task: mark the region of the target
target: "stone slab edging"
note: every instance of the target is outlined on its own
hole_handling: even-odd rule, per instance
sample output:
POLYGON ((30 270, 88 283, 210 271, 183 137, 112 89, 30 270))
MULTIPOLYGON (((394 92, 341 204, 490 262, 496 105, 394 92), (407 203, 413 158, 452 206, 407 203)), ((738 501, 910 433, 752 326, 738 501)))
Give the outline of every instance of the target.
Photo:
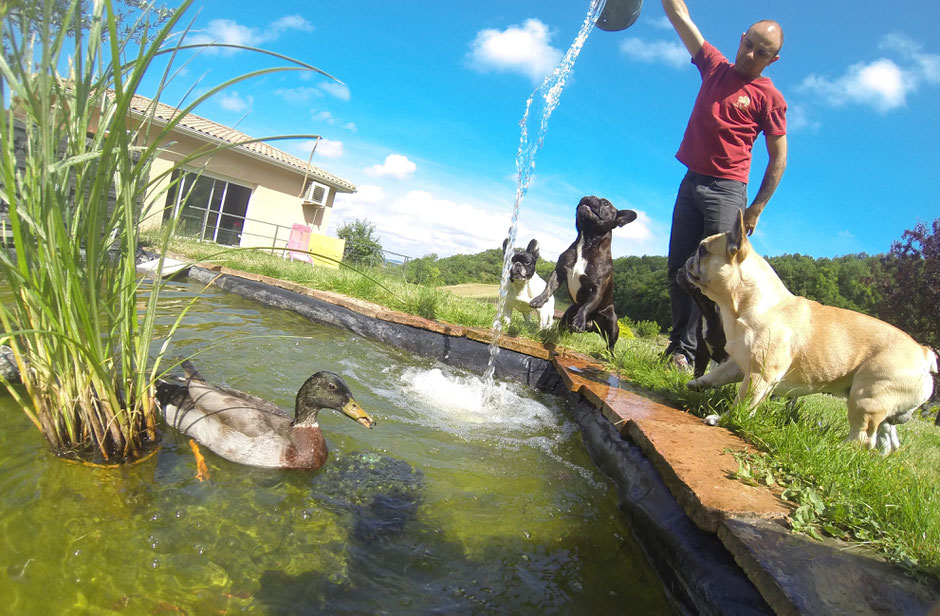
MULTIPOLYGON (((629 386, 586 355, 552 349, 530 340, 501 335, 498 346, 509 352, 498 354, 495 375, 582 399, 578 420, 593 459, 617 483, 622 505, 647 555, 673 596, 680 612, 727 614, 761 613, 794 614, 906 614, 922 616, 940 601, 940 591, 908 579, 901 570, 857 547, 833 540, 820 544, 789 532, 783 521, 791 509, 768 488, 747 485, 731 477, 738 467, 731 451, 754 451, 747 442, 724 428, 705 426, 699 418, 629 390, 629 386), (643 500, 658 490, 656 511, 649 510, 643 500), (671 508, 667 501, 680 512, 656 519, 671 508), (636 495, 637 483, 646 486, 646 494, 636 495), (753 587, 738 579, 742 570, 753 587), (585 414, 587 405, 596 411, 585 414)), ((339 327, 427 356, 477 371, 486 367, 492 330, 454 325, 394 311, 366 301, 281 280, 219 266, 197 264, 188 276, 276 307, 292 310, 317 322, 339 327), (343 310, 327 309, 321 302, 343 310)))
POLYGON ((654 401, 619 387, 619 383, 600 383, 584 375, 598 368, 590 362, 571 358, 556 358, 554 363, 571 390, 579 393, 594 404, 623 434, 637 443, 653 463, 688 516, 703 530, 716 533, 721 520, 730 517, 785 518, 791 509, 769 489, 745 484, 732 478, 738 466, 731 452, 754 451, 747 442, 726 429, 707 426, 697 417, 654 401))

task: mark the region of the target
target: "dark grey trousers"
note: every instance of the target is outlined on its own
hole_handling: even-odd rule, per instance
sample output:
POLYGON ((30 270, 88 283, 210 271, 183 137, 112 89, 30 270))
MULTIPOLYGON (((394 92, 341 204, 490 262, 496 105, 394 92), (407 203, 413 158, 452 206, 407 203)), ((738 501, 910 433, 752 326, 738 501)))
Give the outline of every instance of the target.
POLYGON ((672 318, 667 355, 681 351, 692 363, 701 333, 701 314, 693 299, 679 287, 676 281, 676 273, 697 248, 701 240, 711 235, 729 231, 737 221, 738 212, 744 209, 747 203, 747 185, 741 181, 711 177, 688 171, 681 183, 674 208, 668 258, 668 273, 672 318))

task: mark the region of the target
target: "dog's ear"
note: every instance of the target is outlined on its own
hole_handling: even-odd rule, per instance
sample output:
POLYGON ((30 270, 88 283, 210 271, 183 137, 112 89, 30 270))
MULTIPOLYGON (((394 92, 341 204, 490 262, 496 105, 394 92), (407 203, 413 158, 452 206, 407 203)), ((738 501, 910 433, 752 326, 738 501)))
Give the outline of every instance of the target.
POLYGON ((750 246, 744 226, 743 217, 743 211, 739 210, 736 222, 727 234, 727 249, 728 255, 738 261, 741 261, 745 257, 750 246))
POLYGON ((634 221, 637 217, 637 213, 632 210, 627 209, 623 210, 618 210, 616 218, 616 226, 621 227, 629 223, 634 221))
POLYGON ((532 239, 529 243, 527 247, 526 251, 533 254, 536 258, 539 256, 539 245, 537 239, 532 239))

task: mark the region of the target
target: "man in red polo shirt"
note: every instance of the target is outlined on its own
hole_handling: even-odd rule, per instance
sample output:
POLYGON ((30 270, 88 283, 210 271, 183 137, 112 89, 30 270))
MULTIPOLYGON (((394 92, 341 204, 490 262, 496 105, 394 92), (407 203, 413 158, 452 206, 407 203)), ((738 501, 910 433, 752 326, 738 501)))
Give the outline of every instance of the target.
POLYGON ((741 37, 734 65, 706 41, 692 20, 683 0, 661 0, 665 11, 702 75, 702 85, 694 105, 685 134, 676 156, 689 169, 680 185, 673 214, 668 261, 672 323, 667 354, 675 365, 685 368, 691 364, 701 333, 701 315, 692 298, 681 289, 676 281, 676 274, 704 237, 730 230, 737 220, 738 212, 743 210, 746 232, 752 234, 761 213, 774 192, 786 168, 786 105, 783 96, 761 72, 779 58, 778 53, 783 43, 783 31, 776 22, 764 20, 752 25, 741 37), (760 132, 764 133, 769 159, 760 187, 753 201, 747 207, 747 185, 754 142, 760 132))

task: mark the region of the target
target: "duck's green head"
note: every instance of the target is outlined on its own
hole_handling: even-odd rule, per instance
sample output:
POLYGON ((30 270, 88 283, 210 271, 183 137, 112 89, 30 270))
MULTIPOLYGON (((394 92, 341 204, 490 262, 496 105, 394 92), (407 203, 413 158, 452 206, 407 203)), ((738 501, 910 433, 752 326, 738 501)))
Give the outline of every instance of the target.
POLYGON ((328 408, 340 411, 368 428, 374 427, 375 422, 361 407, 356 401, 347 385, 339 375, 326 371, 320 371, 308 378, 301 387, 297 395, 294 424, 310 423, 315 422, 319 409, 328 408))

